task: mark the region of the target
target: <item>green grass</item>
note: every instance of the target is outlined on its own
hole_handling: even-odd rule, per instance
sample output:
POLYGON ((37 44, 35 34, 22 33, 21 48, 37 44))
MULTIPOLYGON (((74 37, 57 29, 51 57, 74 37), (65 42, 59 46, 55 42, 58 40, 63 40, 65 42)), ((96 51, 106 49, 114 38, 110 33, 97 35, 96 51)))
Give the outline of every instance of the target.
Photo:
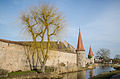
POLYGON ((7 74, 10 75, 15 75, 28 73, 33 72, 37 72, 35 71, 19 71, 17 72, 11 72, 7 74))
POLYGON ((37 71, 18 71, 16 72, 12 72, 8 73, 8 77, 7 78, 5 77, 1 77, 0 79, 5 79, 17 76, 24 75, 28 73, 35 72, 37 71))
POLYGON ((108 79, 114 75, 119 74, 120 74, 120 70, 115 70, 117 71, 107 72, 106 72, 102 74, 100 74, 89 79, 108 79))
POLYGON ((16 72, 12 72, 8 73, 8 76, 20 75, 32 72, 37 72, 35 71, 20 71, 16 72))
MULTIPOLYGON (((36 72, 41 73, 41 71, 18 71, 16 72, 12 72, 8 73, 8 77, 13 76, 19 75, 23 75, 29 73, 36 72)), ((47 69, 46 68, 45 72, 53 72, 53 69, 49 69, 51 68, 47 69)))

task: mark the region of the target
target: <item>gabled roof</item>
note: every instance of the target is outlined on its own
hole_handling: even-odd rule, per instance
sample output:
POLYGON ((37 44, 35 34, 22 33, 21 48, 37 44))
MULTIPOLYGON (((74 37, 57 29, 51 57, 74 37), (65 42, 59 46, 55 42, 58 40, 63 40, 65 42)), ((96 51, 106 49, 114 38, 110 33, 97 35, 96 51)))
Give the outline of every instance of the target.
POLYGON ((78 40, 77 49, 79 51, 85 51, 82 40, 81 32, 79 32, 78 40))
POLYGON ((90 48, 88 56, 94 56, 92 50, 91 45, 90 48))

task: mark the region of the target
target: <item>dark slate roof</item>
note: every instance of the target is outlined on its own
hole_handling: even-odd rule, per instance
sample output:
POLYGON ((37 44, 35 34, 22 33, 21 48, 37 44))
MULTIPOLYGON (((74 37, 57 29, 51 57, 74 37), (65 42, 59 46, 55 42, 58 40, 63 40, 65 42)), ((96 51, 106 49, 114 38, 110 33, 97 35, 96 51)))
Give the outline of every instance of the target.
MULTIPOLYGON (((72 45, 68 44, 69 46, 65 46, 64 42, 62 42, 60 41, 58 45, 58 41, 51 41, 50 44, 50 48, 48 49, 53 50, 65 52, 71 53, 75 53, 75 51, 73 49, 74 49, 72 45), (70 45, 72 48, 72 49, 71 51, 70 45)), ((34 43, 31 41, 13 41, 2 39, 0 39, 1 42, 9 43, 10 44, 14 44, 26 46, 30 46, 34 43)), ((47 48, 47 41, 46 41, 42 44, 44 44, 44 48, 47 48)), ((39 44, 41 43, 39 42, 37 42, 38 47, 39 46, 41 46, 39 44)))

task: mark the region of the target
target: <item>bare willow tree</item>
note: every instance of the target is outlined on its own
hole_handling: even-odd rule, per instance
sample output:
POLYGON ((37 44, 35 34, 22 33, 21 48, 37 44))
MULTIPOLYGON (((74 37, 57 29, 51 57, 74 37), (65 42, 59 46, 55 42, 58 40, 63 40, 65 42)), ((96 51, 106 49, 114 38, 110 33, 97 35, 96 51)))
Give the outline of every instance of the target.
POLYGON ((109 60, 110 58, 110 50, 105 48, 103 48, 99 49, 96 53, 96 58, 102 59, 104 61, 102 62, 109 60))
MULTIPOLYGON (((44 4, 40 6, 36 6, 34 7, 26 13, 27 12, 23 12, 22 15, 22 19, 21 17, 22 23, 23 23, 25 28, 28 33, 29 31, 30 36, 32 37, 32 41, 31 46, 34 50, 33 53, 35 56, 32 57, 35 59, 37 57, 41 65, 41 71, 44 72, 45 72, 45 66, 48 56, 49 49, 50 45, 51 37, 55 36, 59 33, 60 33, 59 31, 63 28, 64 24, 63 16, 61 15, 60 14, 55 7, 48 5, 44 4), (44 43, 45 39, 47 42, 47 48, 45 48, 44 43), (38 42, 39 41, 41 42, 38 42)), ((33 66, 36 68, 37 68, 34 63, 33 62, 33 66)))

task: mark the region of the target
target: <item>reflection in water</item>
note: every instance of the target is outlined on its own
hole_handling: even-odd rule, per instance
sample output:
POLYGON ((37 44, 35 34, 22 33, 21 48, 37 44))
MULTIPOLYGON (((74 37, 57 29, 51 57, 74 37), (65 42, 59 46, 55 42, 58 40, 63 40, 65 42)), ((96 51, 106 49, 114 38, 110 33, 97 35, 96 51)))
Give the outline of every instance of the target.
POLYGON ((104 66, 100 66, 102 67, 98 67, 94 69, 95 75, 94 73, 95 76, 99 74, 104 72, 108 72, 114 70, 114 68, 110 67, 106 66, 108 67, 104 66))
POLYGON ((92 77, 94 76, 94 70, 92 70, 94 69, 90 70, 89 74, 91 78, 92 77))
POLYGON ((77 79, 86 79, 86 71, 81 71, 77 73, 77 79))
POLYGON ((91 77, 95 76, 104 72, 108 72, 114 70, 112 67, 96 67, 95 69, 83 71, 71 73, 64 74, 64 75, 63 79, 89 79, 91 77))
POLYGON ((77 79, 77 73, 79 72, 75 72, 73 73, 68 73, 64 75, 63 79, 77 79))

